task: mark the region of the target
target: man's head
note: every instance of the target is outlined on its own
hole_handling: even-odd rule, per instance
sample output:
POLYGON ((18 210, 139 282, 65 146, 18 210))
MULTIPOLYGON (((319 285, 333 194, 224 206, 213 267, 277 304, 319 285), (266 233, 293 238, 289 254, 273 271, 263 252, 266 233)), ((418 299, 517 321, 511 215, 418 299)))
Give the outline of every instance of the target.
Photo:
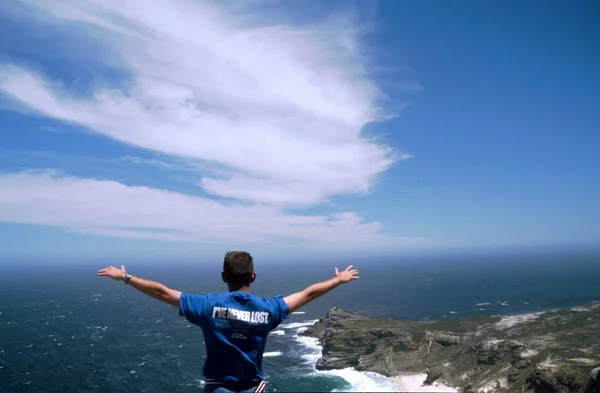
POLYGON ((250 254, 246 252, 231 251, 226 253, 223 265, 222 280, 228 284, 230 290, 238 290, 244 287, 249 287, 256 277, 254 270, 253 260, 250 254))

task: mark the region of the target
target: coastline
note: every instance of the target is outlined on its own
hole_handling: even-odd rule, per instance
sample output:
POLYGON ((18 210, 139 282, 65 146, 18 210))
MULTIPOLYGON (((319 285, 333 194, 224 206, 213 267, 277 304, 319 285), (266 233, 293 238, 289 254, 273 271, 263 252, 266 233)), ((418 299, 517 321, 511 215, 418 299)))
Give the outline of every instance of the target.
POLYGON ((295 325, 296 329, 294 337, 296 342, 309 350, 309 353, 304 354, 302 357, 307 364, 310 364, 313 372, 318 374, 338 377, 342 379, 352 386, 351 391, 362 392, 360 391, 379 392, 397 392, 397 383, 394 379, 372 372, 357 371, 352 368, 329 370, 317 370, 316 365, 318 360, 322 355, 322 347, 317 338, 305 336, 301 336, 300 332, 305 331, 308 327, 313 325, 318 322, 318 319, 305 321, 295 325))
POLYGON ((329 375, 336 376, 343 379, 358 391, 389 392, 450 392, 459 393, 458 389, 436 382, 431 385, 422 385, 428 375, 421 373, 413 373, 407 372, 391 377, 386 376, 374 372, 360 371, 350 368, 323 371, 315 369, 317 361, 322 354, 322 347, 316 338, 298 335, 300 332, 315 324, 318 320, 310 320, 295 324, 296 330, 295 340, 302 345, 312 350, 312 353, 303 356, 306 361, 311 364, 314 372, 324 375, 329 375))
POLYGON ((559 390, 577 391, 588 372, 583 363, 598 362, 592 353, 597 346, 598 319, 600 302, 594 301, 582 305, 554 310, 538 310, 521 314, 495 315, 416 324, 411 322, 370 319, 342 309, 331 308, 322 322, 304 336, 304 340, 311 339, 313 368, 318 373, 338 376, 347 381, 354 391, 442 392, 460 392, 468 385, 481 392, 510 388, 511 384, 518 387, 530 386, 535 390, 550 385, 559 390), (372 346, 373 340, 378 340, 380 353, 356 350, 349 343, 365 343, 372 346), (401 344, 412 350, 391 354, 380 354, 387 346, 401 344), (430 367, 441 378, 430 385, 424 385, 430 367), (554 338, 554 346, 550 347, 536 339, 550 336, 554 338), (582 346, 589 349, 584 356, 571 350, 582 346), (320 341, 324 336, 327 350, 325 355, 320 341), (317 362, 324 358, 321 370, 316 370, 317 362), (378 389, 366 388, 367 379, 378 389), (433 338, 437 344, 429 354, 433 338), (358 363, 360 369, 374 371, 358 371, 353 368, 358 363), (377 363, 383 357, 388 365, 377 363), (414 337, 422 338, 415 345, 414 337), (579 334, 571 334, 574 328, 579 334), (432 338, 426 341, 428 333, 432 338), (486 378, 480 377, 484 371, 486 378))

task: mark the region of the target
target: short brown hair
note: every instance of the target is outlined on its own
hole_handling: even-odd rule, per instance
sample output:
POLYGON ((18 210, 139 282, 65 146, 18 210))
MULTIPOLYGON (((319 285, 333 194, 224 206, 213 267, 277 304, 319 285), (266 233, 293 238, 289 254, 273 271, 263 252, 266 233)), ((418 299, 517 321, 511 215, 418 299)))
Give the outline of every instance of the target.
POLYGON ((223 266, 223 272, 228 282, 234 286, 239 287, 250 285, 252 273, 254 272, 254 268, 252 256, 248 252, 240 251, 230 251, 225 254, 223 266))

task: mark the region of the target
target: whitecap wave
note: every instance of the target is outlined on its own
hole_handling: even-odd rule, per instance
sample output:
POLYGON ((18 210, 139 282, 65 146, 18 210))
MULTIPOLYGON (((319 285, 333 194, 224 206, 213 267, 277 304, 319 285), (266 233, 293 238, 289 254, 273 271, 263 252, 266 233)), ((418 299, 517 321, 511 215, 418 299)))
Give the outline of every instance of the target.
MULTIPOLYGON (((304 364, 310 365, 314 373, 335 376, 343 379, 352 386, 348 389, 344 389, 344 391, 363 392, 393 392, 397 391, 396 383, 392 380, 382 375, 366 372, 360 372, 350 368, 339 370, 334 370, 320 371, 316 370, 316 364, 322 353, 322 347, 316 338, 304 336, 299 336, 297 333, 294 337, 295 341, 303 348, 301 356, 304 364)), ((317 320, 303 322, 301 328, 305 329, 317 322, 317 320)))
POLYGON ((484 306, 489 305, 492 303, 486 302, 482 303, 476 303, 477 306, 484 306))
POLYGON ((305 328, 313 325, 319 320, 311 320, 309 321, 301 322, 297 322, 280 325, 281 329, 288 329, 305 328))
POLYGON ((275 351, 271 352, 265 352, 263 355, 263 357, 274 357, 281 356, 283 353, 280 351, 275 351))
POLYGON ((270 333, 270 334, 275 335, 285 335, 285 331, 283 330, 276 330, 271 332, 270 333))
POLYGON ((304 314, 307 312, 301 311, 295 311, 297 312, 293 312, 292 315, 299 314, 304 314))
POLYGON ((305 336, 301 336, 297 334, 292 337, 302 348, 300 357, 305 365, 311 365, 312 371, 316 371, 315 365, 317 361, 321 355, 322 348, 316 338, 305 336))
MULTIPOLYGON (((346 368, 339 370, 332 370, 319 372, 326 375, 333 375, 343 379, 348 382, 351 386, 349 389, 345 389, 344 391, 360 392, 397 392, 397 386, 394 381, 380 374, 368 372, 361 372, 357 371, 352 368, 346 368)), ((335 388, 333 391, 336 392, 335 388)))

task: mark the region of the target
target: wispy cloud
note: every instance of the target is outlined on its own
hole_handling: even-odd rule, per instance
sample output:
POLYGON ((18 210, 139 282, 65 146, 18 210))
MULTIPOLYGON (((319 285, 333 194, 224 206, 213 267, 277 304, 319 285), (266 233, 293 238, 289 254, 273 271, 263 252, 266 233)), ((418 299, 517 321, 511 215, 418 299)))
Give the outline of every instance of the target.
POLYGON ((115 169, 133 168, 135 166, 147 166, 171 172, 196 172, 201 164, 193 165, 190 161, 167 158, 166 157, 156 158, 149 158, 131 155, 126 155, 109 158, 105 158, 88 155, 65 153, 61 153, 49 150, 34 151, 28 150, 11 150, 10 153, 4 151, 3 155, 9 160, 22 162, 26 161, 30 163, 29 167, 39 168, 39 163, 43 163, 51 168, 59 168, 74 165, 86 168, 94 168, 103 167, 105 168, 116 167, 115 169))
POLYGON ((56 128, 48 126, 41 126, 37 127, 38 130, 50 132, 62 132, 62 131, 56 128))
POLYGON ((132 163, 138 165, 147 165, 156 167, 162 169, 180 170, 185 169, 180 165, 176 164, 162 160, 153 158, 142 158, 142 157, 126 155, 126 156, 117 157, 112 161, 128 163, 132 163))
POLYGON ((124 186, 116 181, 74 178, 47 171, 29 171, 21 173, 0 175, 0 217, 4 221, 63 227, 81 233, 112 236, 195 242, 230 242, 235 240, 258 243, 301 242, 309 247, 328 246, 362 247, 369 246, 399 246, 425 243, 427 239, 384 236, 379 234, 380 224, 376 222, 364 223, 355 213, 349 212, 326 215, 297 215, 284 213, 278 208, 267 206, 257 206, 225 205, 218 201, 153 188, 124 186))
MULTIPOLYGON (((379 88, 370 79, 360 41, 360 31, 350 18, 336 15, 306 24, 279 24, 252 9, 258 2, 223 10, 220 2, 152 2, 142 7, 138 1, 100 0, 50 2, 27 0, 36 15, 65 24, 72 23, 74 32, 91 31, 103 34, 89 34, 110 50, 110 60, 121 59, 119 66, 132 77, 127 83, 94 87, 84 95, 38 71, 11 64, 0 64, 0 90, 27 109, 73 124, 122 142, 196 165, 203 176, 199 183, 207 193, 220 197, 233 198, 255 206, 238 215, 239 210, 226 211, 217 201, 195 199, 159 190, 126 187, 115 183, 27 174, 3 177, 4 186, 28 200, 29 190, 40 188, 61 200, 53 211, 49 196, 43 200, 48 211, 30 206, 34 212, 60 211, 63 201, 76 196, 76 203, 90 209, 101 207, 93 202, 102 191, 108 193, 106 201, 114 201, 116 209, 102 204, 102 209, 123 213, 134 194, 148 210, 136 211, 140 221, 153 220, 153 204, 170 211, 165 201, 183 205, 201 215, 212 209, 229 218, 229 224, 210 223, 227 229, 217 233, 230 237, 241 234, 249 238, 263 239, 273 232, 255 232, 256 227, 277 228, 286 236, 315 239, 333 237, 336 230, 342 240, 351 235, 377 238, 378 224, 364 224, 352 212, 339 218, 290 216, 284 213, 286 207, 310 206, 322 203, 338 195, 367 193, 379 174, 389 168, 392 163, 410 157, 360 134, 364 125, 390 116, 381 109, 379 88), (129 202, 119 203, 118 192, 129 202), (21 188, 15 189, 9 182, 21 183, 21 188)), ((112 225, 97 211, 84 221, 89 230, 125 236, 134 232, 107 228, 126 224, 133 227, 144 226, 130 218, 121 225, 117 214, 111 215, 112 225)), ((205 235, 204 229, 188 226, 185 216, 189 211, 171 212, 168 227, 189 233, 190 239, 205 235), (184 221, 177 225, 176 217, 184 221)), ((71 222, 58 224, 59 217, 52 215, 47 224, 83 228, 71 222)), ((79 220, 66 208, 64 220, 79 220)), ((17 210, 9 214, 13 221, 26 210, 17 210)), ((152 164, 168 169, 169 163, 156 160, 152 164)), ((131 163, 141 163, 140 159, 129 157, 131 163)), ((32 212, 25 221, 36 221, 32 212)), ((9 213, 3 208, 3 221, 9 213)), ((152 236, 172 236, 163 233, 152 236)))

